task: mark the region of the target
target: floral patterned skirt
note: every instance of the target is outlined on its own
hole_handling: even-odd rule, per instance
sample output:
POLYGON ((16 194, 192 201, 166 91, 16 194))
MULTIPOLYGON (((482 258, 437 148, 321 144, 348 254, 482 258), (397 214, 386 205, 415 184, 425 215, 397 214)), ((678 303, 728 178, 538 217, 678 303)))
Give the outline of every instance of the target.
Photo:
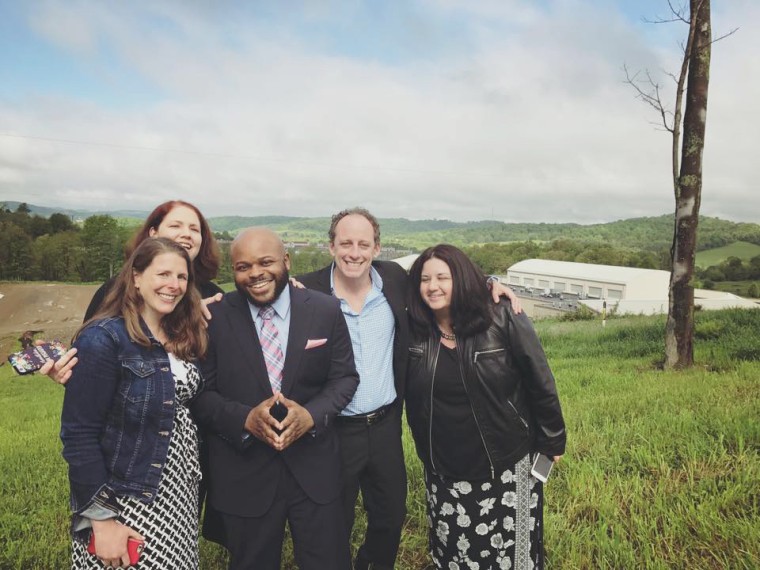
POLYGON ((430 550, 435 567, 450 570, 518 570, 543 568, 543 485, 530 475, 531 457, 527 454, 510 469, 505 470, 493 480, 471 481, 451 481, 429 472, 425 472, 430 550))

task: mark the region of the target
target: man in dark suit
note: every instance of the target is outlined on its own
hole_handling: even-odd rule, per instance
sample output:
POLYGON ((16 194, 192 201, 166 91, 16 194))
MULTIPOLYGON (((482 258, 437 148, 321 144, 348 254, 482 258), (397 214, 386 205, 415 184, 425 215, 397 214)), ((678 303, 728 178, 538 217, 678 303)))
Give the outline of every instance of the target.
POLYGON ((220 540, 230 552, 230 569, 279 569, 285 524, 289 522, 297 565, 303 570, 351 569, 350 553, 341 501, 340 455, 333 423, 335 416, 350 401, 359 384, 348 330, 337 300, 317 292, 293 288, 288 285, 289 258, 279 237, 268 229, 254 228, 242 231, 232 243, 231 254, 237 290, 211 307, 213 318, 209 323, 209 352, 202 366, 207 387, 193 404, 193 413, 209 430, 210 469, 207 508, 214 516, 214 525, 205 524, 206 535, 220 540))

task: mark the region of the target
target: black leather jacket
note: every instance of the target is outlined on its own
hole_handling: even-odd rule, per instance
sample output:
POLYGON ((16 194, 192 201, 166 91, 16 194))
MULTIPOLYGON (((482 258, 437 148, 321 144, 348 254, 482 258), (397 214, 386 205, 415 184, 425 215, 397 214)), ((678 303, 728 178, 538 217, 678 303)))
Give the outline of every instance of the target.
MULTIPOLYGON (((554 379, 539 340, 526 314, 514 315, 508 302, 503 300, 493 306, 493 321, 488 330, 473 337, 457 339, 457 350, 466 391, 494 477, 530 452, 540 452, 550 456, 563 455, 566 441, 565 427, 554 379)), ((406 398, 407 416, 419 456, 426 468, 443 476, 452 476, 438 470, 431 452, 430 439, 432 425, 431 408, 434 374, 440 348, 440 338, 436 335, 421 337, 413 331, 409 351, 406 398)))

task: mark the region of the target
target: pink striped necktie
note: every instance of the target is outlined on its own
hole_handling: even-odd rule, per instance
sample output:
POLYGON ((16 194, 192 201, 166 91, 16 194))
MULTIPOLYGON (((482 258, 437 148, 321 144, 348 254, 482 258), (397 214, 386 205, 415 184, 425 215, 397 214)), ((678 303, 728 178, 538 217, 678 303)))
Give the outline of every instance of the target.
POLYGON ((274 313, 274 309, 269 305, 262 307, 259 311, 259 315, 262 319, 262 324, 259 338, 263 353, 269 378, 273 393, 281 390, 282 380, 282 373, 284 365, 284 357, 279 339, 278 331, 272 320, 274 313))

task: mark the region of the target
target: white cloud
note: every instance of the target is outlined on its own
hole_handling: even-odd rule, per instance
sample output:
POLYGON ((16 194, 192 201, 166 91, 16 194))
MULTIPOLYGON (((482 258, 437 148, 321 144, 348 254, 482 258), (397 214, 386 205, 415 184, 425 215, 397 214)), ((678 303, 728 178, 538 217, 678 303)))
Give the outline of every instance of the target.
MULTIPOLYGON (((104 145, 84 145, 0 136, 0 189, 3 198, 73 207, 151 208, 164 199, 181 197, 197 204, 207 215, 234 214, 328 215, 345 206, 364 205, 383 216, 590 222, 670 212, 673 208, 669 158, 669 136, 649 123, 658 119, 623 82, 622 63, 634 69, 675 69, 678 57, 675 32, 652 31, 630 23, 612 9, 583 2, 549 2, 543 14, 533 2, 469 3, 445 0, 423 3, 421 9, 440 11, 432 18, 408 23, 414 30, 429 27, 421 37, 445 37, 445 29, 433 29, 433 21, 449 27, 452 14, 464 20, 453 41, 463 42, 399 60, 351 57, 351 45, 328 50, 284 14, 246 23, 247 13, 227 3, 215 14, 194 3, 112 4, 48 2, 33 15, 34 30, 88 66, 93 77, 109 86, 114 72, 92 53, 106 46, 118 62, 156 91, 140 106, 59 97, 43 91, 21 103, 0 101, 0 131, 104 145)), ((751 23, 760 20, 757 7, 743 0, 714 17, 720 25, 737 18, 745 29, 714 47, 702 213, 754 221, 758 218, 751 171, 758 144, 750 125, 758 124, 754 96, 758 73, 757 40, 748 36, 751 23)), ((334 25, 329 16, 336 4, 300 13, 308 25, 334 25)), ((349 40, 359 42, 364 34, 360 29, 349 40)))

